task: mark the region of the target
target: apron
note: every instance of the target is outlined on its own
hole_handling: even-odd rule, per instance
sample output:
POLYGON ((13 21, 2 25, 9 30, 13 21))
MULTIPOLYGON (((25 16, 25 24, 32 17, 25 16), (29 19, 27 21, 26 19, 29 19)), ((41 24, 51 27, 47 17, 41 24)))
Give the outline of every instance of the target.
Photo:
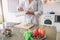
MULTIPOLYGON (((24 9, 28 10, 37 11, 38 10, 37 6, 37 2, 33 0, 29 5, 29 1, 26 2, 25 5, 24 9)), ((35 15, 25 15, 25 23, 30 24, 37 24, 37 20, 35 15)))

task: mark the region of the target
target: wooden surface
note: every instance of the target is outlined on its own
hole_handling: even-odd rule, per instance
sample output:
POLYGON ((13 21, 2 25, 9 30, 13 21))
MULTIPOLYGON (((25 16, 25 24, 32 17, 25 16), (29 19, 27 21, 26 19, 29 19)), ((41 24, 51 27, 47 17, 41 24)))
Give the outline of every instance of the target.
POLYGON ((46 30, 46 40, 56 40, 56 37, 57 31, 55 26, 41 26, 39 27, 46 30))
POLYGON ((33 27, 35 25, 31 24, 28 24, 22 23, 17 25, 16 25, 13 27, 20 28, 29 29, 33 27))
MULTIPOLYGON (((23 34, 26 30, 21 28, 13 27, 13 36, 10 38, 5 38, 5 40, 25 40, 23 34)), ((56 33, 56 28, 52 26, 53 27, 47 26, 41 26, 38 28, 42 28, 46 30, 46 40, 56 40, 56 35, 57 31, 56 33)), ((35 27, 34 25, 33 29, 37 28, 37 26, 35 27)))

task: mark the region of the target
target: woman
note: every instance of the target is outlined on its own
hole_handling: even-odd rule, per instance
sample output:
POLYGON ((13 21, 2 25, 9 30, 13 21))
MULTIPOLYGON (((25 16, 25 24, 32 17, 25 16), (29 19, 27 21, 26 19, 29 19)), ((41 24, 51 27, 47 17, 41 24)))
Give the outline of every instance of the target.
POLYGON ((41 14, 42 10, 43 7, 42 6, 42 1, 40 0, 24 0, 19 6, 18 11, 21 11, 19 12, 23 11, 27 12, 25 13, 26 15, 25 14, 26 20, 25 21, 28 25, 28 23, 33 24, 38 24, 38 18, 42 13, 41 14))

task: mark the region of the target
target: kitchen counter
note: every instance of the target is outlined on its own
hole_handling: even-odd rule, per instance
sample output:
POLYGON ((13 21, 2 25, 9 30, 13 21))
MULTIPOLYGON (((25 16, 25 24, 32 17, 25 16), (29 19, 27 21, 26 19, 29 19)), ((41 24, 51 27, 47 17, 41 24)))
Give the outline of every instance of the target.
MULTIPOLYGON (((24 29, 20 28, 22 29, 14 27, 13 28, 13 32, 11 33, 13 33, 12 37, 8 38, 5 38, 5 40, 24 40, 24 38, 23 33, 27 30, 25 29, 24 29)), ((56 35, 57 31, 56 33, 56 28, 51 26, 52 27, 48 26, 39 26, 41 28, 45 29, 46 31, 46 36, 47 34, 46 39, 47 40, 56 40, 56 35)), ((38 26, 34 26, 36 27, 31 28, 33 29, 38 28, 38 26)))

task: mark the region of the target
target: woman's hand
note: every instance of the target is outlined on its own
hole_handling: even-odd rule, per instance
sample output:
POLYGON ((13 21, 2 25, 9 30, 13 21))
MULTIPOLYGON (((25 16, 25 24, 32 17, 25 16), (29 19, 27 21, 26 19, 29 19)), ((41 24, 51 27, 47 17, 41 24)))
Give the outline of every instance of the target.
POLYGON ((26 10, 26 14, 33 15, 34 15, 34 11, 32 11, 28 10, 27 12, 26 10))
POLYGON ((23 7, 19 7, 18 10, 19 11, 24 11, 23 7))

